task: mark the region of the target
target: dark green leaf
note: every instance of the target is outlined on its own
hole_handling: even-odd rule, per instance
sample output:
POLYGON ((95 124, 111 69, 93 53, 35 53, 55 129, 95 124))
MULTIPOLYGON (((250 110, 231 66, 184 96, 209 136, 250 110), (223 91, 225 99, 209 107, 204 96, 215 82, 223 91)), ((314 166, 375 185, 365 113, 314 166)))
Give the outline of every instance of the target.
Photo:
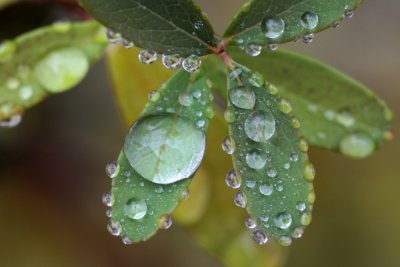
POLYGON ((273 237, 283 245, 289 245, 293 237, 300 237, 303 232, 304 227, 310 223, 312 206, 315 197, 312 182, 315 175, 313 166, 308 161, 307 151, 308 145, 300 136, 290 114, 291 107, 287 100, 281 99, 276 95, 277 91, 273 86, 265 84, 262 76, 234 63, 229 80, 229 95, 228 108, 225 114, 225 119, 230 123, 229 129, 233 150, 234 172, 228 182, 233 188, 237 188, 240 182, 240 190, 235 193, 235 204, 240 207, 245 207, 256 224, 258 229, 253 232, 253 238, 262 245, 266 240, 265 234, 273 237), (234 174, 239 178, 237 182, 234 174))
POLYGON ((58 23, 26 33, 13 40, 5 41, 0 46, 0 120, 8 118, 23 111, 39 102, 50 93, 62 92, 74 86, 84 78, 89 68, 90 64, 99 58, 106 44, 100 25, 94 22, 71 23, 66 21, 65 23, 58 23))
POLYGON ((293 114, 301 120, 300 130, 310 144, 324 148, 337 149, 347 155, 358 158, 371 154, 378 145, 388 138, 388 131, 393 114, 385 103, 377 97, 369 89, 340 72, 313 59, 290 52, 281 50, 262 54, 256 59, 250 58, 237 48, 231 48, 230 53, 234 59, 261 73, 270 82, 278 86, 280 94, 291 101, 293 108, 293 114))
POLYGON ((159 53, 172 54, 178 54, 182 56, 187 56, 192 54, 199 55, 209 54, 216 45, 213 29, 204 15, 192 0, 116 0, 112 1, 106 0, 80 0, 85 9, 95 18, 110 29, 122 34, 123 37, 133 42, 140 47, 147 49, 152 49, 159 53))
MULTIPOLYGON (((173 183, 163 184, 157 184, 143 178, 132 166, 128 159, 131 152, 125 148, 119 156, 118 163, 113 180, 111 197, 112 201, 112 216, 109 227, 114 234, 121 234, 126 242, 136 242, 146 240, 152 236, 157 230, 168 226, 169 216, 183 198, 190 183, 191 177, 173 183)), ((184 120, 205 135, 207 131, 211 111, 210 102, 210 93, 206 78, 200 72, 191 75, 181 69, 167 83, 162 86, 159 92, 153 93, 141 116, 132 129, 145 120, 163 118, 157 126, 162 127, 168 127, 168 133, 173 135, 188 134, 183 127, 178 129, 173 129, 179 120, 184 120), (164 122, 172 118, 176 122, 166 125, 164 122), (189 97, 193 103, 188 105, 184 97, 189 97)), ((148 141, 142 145, 147 145, 156 151, 156 147, 160 142, 166 144, 164 139, 160 140, 154 138, 158 131, 150 130, 151 135, 145 137, 148 141)), ((168 161, 178 156, 177 154, 169 154, 166 160, 168 161)), ((150 164, 144 160, 145 167, 151 168, 151 159, 150 164)), ((146 153, 142 155, 148 160, 150 155, 146 153)), ((182 147, 186 149, 191 147, 182 143, 182 147)), ((160 173, 166 173, 165 169, 160 169, 160 173)), ((138 150, 137 154, 143 153, 142 149, 138 150)))
MULTIPOLYGON (((361 0, 340 0, 330 1, 308 0, 289 0, 285 1, 279 0, 253 0, 246 4, 236 16, 228 28, 224 35, 229 41, 245 47, 251 44, 255 44, 263 46, 269 44, 277 44, 296 40, 307 34, 318 32, 331 26, 341 20, 345 12, 351 12, 360 4, 361 0)), ((347 13, 348 16, 353 13, 347 13)))

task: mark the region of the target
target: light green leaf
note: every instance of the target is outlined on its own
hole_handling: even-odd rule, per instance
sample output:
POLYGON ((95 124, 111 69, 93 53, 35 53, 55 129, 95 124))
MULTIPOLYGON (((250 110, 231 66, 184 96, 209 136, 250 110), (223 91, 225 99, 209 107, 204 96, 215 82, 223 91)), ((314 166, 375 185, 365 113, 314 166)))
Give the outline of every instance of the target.
POLYGON ((307 34, 318 32, 331 26, 341 20, 345 13, 350 16, 352 11, 361 3, 361 0, 341 0, 329 1, 307 0, 289 0, 285 1, 279 0, 252 0, 244 6, 234 19, 226 31, 224 36, 230 43, 234 42, 238 45, 246 47, 251 44, 255 44, 263 46, 269 44, 277 44, 296 40, 307 34))
POLYGON ((383 101, 376 96, 369 89, 340 72, 313 59, 295 53, 282 50, 264 53, 255 59, 251 59, 244 53, 235 47, 228 51, 235 60, 259 72, 269 81, 278 87, 280 95, 290 100, 293 106, 293 113, 301 122, 300 130, 310 144, 325 148, 339 150, 346 155, 357 158, 365 157, 373 152, 384 140, 390 136, 388 132, 393 114, 383 101))
POLYGON ((178 54, 182 56, 188 56, 192 54, 199 55, 210 54, 216 45, 213 29, 205 16, 192 0, 115 0, 110 2, 109 0, 79 0, 84 8, 96 19, 109 28, 121 34, 125 38, 133 42, 140 47, 147 49, 152 49, 159 53, 172 54, 178 54))
MULTIPOLYGON (((276 90, 273 86, 265 84, 262 76, 249 70, 235 63, 229 78, 229 95, 228 108, 225 114, 225 118, 229 123, 230 140, 233 153, 234 170, 227 182, 234 188, 240 188, 235 195, 235 204, 240 207, 246 208, 257 227, 253 234, 254 240, 261 244, 266 242, 267 235, 273 237, 283 245, 289 245, 293 237, 301 237, 305 226, 310 223, 312 206, 314 202, 314 194, 312 182, 315 175, 313 166, 308 160, 307 151, 308 147, 306 142, 301 138, 290 114, 291 107, 288 101, 280 98, 276 95, 276 90)), ((253 224, 250 220, 249 225, 253 224)))
POLYGON ((198 145, 204 150, 204 137, 207 131, 210 111, 210 92, 206 79, 201 72, 191 75, 183 70, 179 70, 166 84, 161 86, 160 90, 151 94, 150 99, 138 121, 132 127, 125 142, 125 146, 119 157, 117 166, 113 172, 112 192, 107 203, 112 206, 112 217, 109 226, 109 230, 116 235, 122 235, 125 243, 148 240, 158 229, 170 227, 170 215, 184 197, 193 174, 199 163, 197 158, 189 163, 195 167, 181 176, 178 182, 173 176, 169 177, 174 170, 163 165, 159 167, 164 162, 169 162, 175 166, 187 160, 187 155, 180 150, 185 149, 189 150, 193 143, 200 140, 196 137, 189 140, 185 139, 177 146, 171 139, 180 138, 184 135, 192 135, 191 132, 200 132, 203 138, 198 145), (167 177, 167 180, 149 179, 147 171, 156 169, 160 177, 167 177), (134 144, 136 149, 132 150, 131 136, 135 135, 134 140, 141 140, 139 148, 134 144), (154 169, 153 159, 159 156, 160 158, 154 169), (135 161, 141 162, 143 166, 134 165, 135 161), (141 176, 138 172, 145 175, 146 179, 141 176), (139 157, 143 157, 144 161, 139 157))
POLYGON ((99 58, 106 44, 105 39, 101 37, 101 26, 94 22, 88 22, 74 23, 58 23, 26 33, 13 40, 4 41, 0 47, 0 120, 6 119, 16 114, 22 113, 26 109, 36 104, 51 93, 56 93, 64 91, 74 86, 84 78, 91 64, 99 58))

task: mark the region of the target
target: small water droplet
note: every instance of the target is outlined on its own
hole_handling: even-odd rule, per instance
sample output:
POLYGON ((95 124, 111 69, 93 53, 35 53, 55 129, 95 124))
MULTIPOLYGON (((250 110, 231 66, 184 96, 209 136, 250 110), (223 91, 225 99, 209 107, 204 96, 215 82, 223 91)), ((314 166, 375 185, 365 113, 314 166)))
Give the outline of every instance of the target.
POLYGON ((111 208, 107 208, 106 211, 106 217, 111 218, 112 216, 112 209, 111 208))
POLYGON ((223 141, 221 145, 224 152, 228 154, 228 155, 232 155, 234 153, 235 149, 235 144, 233 139, 229 136, 227 136, 223 141))
POLYGON ((19 96, 21 100, 26 101, 30 99, 33 95, 33 89, 32 87, 28 85, 25 85, 21 87, 19 91, 19 96))
POLYGON ((179 96, 179 103, 184 106, 186 107, 190 106, 193 102, 193 96, 191 94, 187 93, 184 93, 179 96))
POLYGON ((275 177, 276 177, 277 173, 277 170, 273 168, 270 168, 269 170, 268 168, 267 175, 272 178, 275 177))
POLYGON ((296 205, 296 209, 299 211, 304 211, 306 208, 307 207, 305 202, 303 201, 299 201, 296 205))
POLYGON ((205 114, 207 118, 211 119, 215 116, 215 112, 213 108, 211 107, 207 107, 205 113, 205 114))
POLYGON ((265 215, 261 216, 260 215, 259 219, 264 222, 268 222, 269 220, 269 216, 265 215))
POLYGON ((237 175, 235 170, 232 170, 228 172, 226 176, 226 180, 225 180, 227 185, 231 188, 235 189, 239 188, 241 184, 239 179, 237 175))
POLYGON ((109 207, 111 207, 114 203, 114 196, 109 192, 103 194, 102 199, 103 204, 109 207))
POLYGON ((336 113, 332 110, 327 110, 324 112, 324 116, 327 120, 331 121, 335 119, 336 115, 336 113))
POLYGON ((301 17, 301 24, 305 29, 312 30, 316 28, 318 24, 319 19, 318 15, 312 12, 305 12, 301 17))
POLYGON ((230 109, 228 109, 230 108, 226 109, 224 113, 224 117, 225 121, 229 123, 233 123, 235 120, 235 116, 234 112, 230 109))
POLYGON ((302 152, 307 152, 308 150, 308 144, 306 140, 302 139, 300 139, 300 142, 299 147, 302 152))
POLYGON ((296 162, 297 161, 299 157, 297 153, 292 153, 290 157, 290 160, 294 162, 296 162))
POLYGON ((142 50, 141 50, 138 56, 140 61, 145 64, 150 64, 156 61, 157 59, 157 54, 154 50, 148 49, 144 49, 142 50))
POLYGON ((161 95, 160 94, 157 90, 152 90, 148 95, 148 99, 152 102, 157 102, 159 99, 161 95))
POLYGON ((127 39, 123 38, 122 39, 122 46, 126 49, 130 49, 134 47, 134 42, 131 41, 127 39))
POLYGON ((283 246, 288 246, 292 243, 292 239, 289 237, 284 236, 282 237, 278 240, 278 243, 283 246))
POLYGON ((195 55, 192 55, 183 60, 182 65, 183 68, 188 72, 193 72, 199 69, 201 65, 201 61, 200 57, 199 57, 195 55))
POLYGON ((252 237, 255 242, 260 245, 262 245, 266 243, 267 243, 268 239, 268 238, 264 232, 260 230, 256 230, 252 233, 252 237))
POLYGON ((162 229, 166 230, 170 228, 172 226, 173 222, 171 216, 167 215, 166 215, 160 218, 159 226, 161 230, 162 229))
POLYGON ((52 24, 51 27, 55 32, 62 33, 68 32, 71 28, 72 27, 72 23, 69 21, 57 21, 52 24))
POLYGON ((262 74, 256 72, 252 72, 249 78, 249 83, 252 85, 256 87, 262 87, 264 85, 265 81, 263 76, 262 75, 262 74))
POLYGON ((287 114, 291 112, 292 111, 292 107, 290 102, 288 100, 284 99, 282 99, 279 103, 279 108, 283 113, 287 114))
POLYGON ((292 237, 295 238, 301 238, 304 232, 303 228, 299 227, 297 229, 296 227, 292 233, 292 237))
POLYGON ((157 185, 155 188, 155 192, 159 194, 163 193, 164 191, 163 187, 161 185, 157 185))
POLYGON ((107 228, 108 232, 114 236, 118 236, 120 235, 122 231, 122 227, 120 223, 118 222, 114 222, 110 221, 107 225, 107 228))
POLYGON ((272 194, 273 192, 273 186, 268 184, 262 184, 259 186, 259 190, 262 195, 268 196, 272 194))
POLYGON ((316 196, 314 191, 313 190, 309 192, 307 196, 307 200, 310 205, 314 204, 316 196))
POLYGON ((305 163, 304 172, 304 176, 306 180, 310 182, 314 180, 315 176, 315 169, 313 165, 309 162, 307 162, 305 163))
POLYGON ((266 162, 266 156, 260 152, 256 150, 254 150, 246 154, 246 162, 249 167, 256 170, 261 169, 265 166, 266 162))
POLYGON ((111 162, 107 164, 105 170, 106 170, 106 174, 109 178, 113 179, 114 178, 118 175, 120 170, 120 166, 115 162, 111 162))
POLYGON ((124 235, 123 237, 122 235, 122 240, 123 244, 128 245, 130 245, 134 243, 133 241, 128 238, 128 237, 124 235))
POLYGON ((343 15, 343 16, 345 19, 349 19, 353 18, 354 14, 354 11, 352 10, 348 10, 350 9, 346 10, 345 11, 343 15))
POLYGON ((162 57, 162 62, 164 66, 168 69, 175 69, 179 67, 181 65, 182 59, 179 55, 175 54, 176 55, 169 55, 163 54, 162 57))
POLYGON ((248 178, 246 180, 246 187, 251 189, 255 187, 256 185, 256 181, 254 179, 248 178))
POLYGON ((285 29, 285 23, 283 19, 281 18, 273 18, 265 17, 261 23, 261 29, 264 33, 266 37, 271 39, 275 39, 279 37, 284 33, 285 29))
POLYGON ((205 120, 198 120, 197 122, 196 120, 196 124, 199 128, 203 128, 204 127, 206 123, 205 120))
POLYGON ((274 222, 277 227, 281 229, 285 229, 289 228, 292 223, 292 217, 290 213, 284 212, 280 212, 282 213, 278 213, 274 219, 274 222))
POLYGON ((194 25, 195 29, 198 30, 202 28, 204 24, 201 20, 199 20, 195 22, 194 25))
POLYGON ((288 162, 283 165, 284 169, 289 169, 290 167, 290 163, 288 162))
POLYGON ((279 45, 274 43, 270 44, 267 45, 268 50, 272 52, 277 50, 279 47, 279 45))
POLYGON ((11 117, 7 119, 1 120, 0 123, 0 127, 11 128, 13 128, 19 125, 22 120, 22 116, 20 114, 16 114, 11 117))
POLYGON ((351 134, 347 135, 341 139, 340 144, 340 149, 341 153, 354 158, 363 158, 372 154, 375 149, 375 144, 373 140, 368 135, 360 133, 353 133, 355 134, 351 134))
POLYGON ((243 86, 231 89, 229 93, 231 102, 237 107, 245 109, 251 109, 254 107, 256 99, 254 92, 249 88, 243 86))
POLYGON ((265 142, 273 136, 275 132, 275 120, 273 116, 270 112, 262 111, 256 111, 251 114, 245 121, 245 131, 247 136, 254 141, 259 142, 265 142))
POLYGON ((147 213, 147 205, 145 201, 143 200, 138 200, 134 198, 128 200, 125 205, 124 208, 124 215, 134 220, 138 220, 144 218, 147 213))
POLYGON ((14 78, 9 78, 7 81, 6 85, 9 90, 16 90, 20 85, 20 83, 18 79, 14 78))
POLYGON ((260 55, 262 51, 262 47, 261 45, 253 44, 249 44, 246 48, 245 50, 248 55, 255 57, 260 55))
POLYGON ((312 219, 311 213, 307 212, 306 212, 302 214, 300 220, 301 224, 305 226, 310 224, 312 219))
POLYGON ((355 118, 353 117, 351 113, 345 111, 336 115, 336 121, 340 124, 345 127, 349 127, 353 126, 355 122, 355 118))
POLYGON ((161 184, 169 184, 189 177, 196 171, 200 164, 204 154, 205 146, 205 135, 197 126, 185 118, 168 114, 166 115, 153 115, 142 118, 135 122, 129 131, 125 140, 124 151, 127 158, 132 167, 144 178, 154 183, 161 184), (174 154, 174 157, 169 156, 174 154))
POLYGON ((338 28, 340 25, 340 21, 338 21, 340 20, 336 21, 332 24, 332 28, 338 28))
POLYGON ((235 205, 241 208, 245 208, 247 203, 246 197, 243 192, 239 191, 237 191, 234 196, 234 201, 235 205))
POLYGON ((254 221, 250 216, 248 216, 245 221, 245 226, 249 229, 253 229, 257 226, 256 225, 255 219, 254 221))
POLYGON ((312 42, 313 42, 313 41, 315 37, 315 35, 311 33, 309 34, 307 34, 302 37, 302 39, 303 43, 308 44, 312 42))
POLYGON ((121 42, 122 38, 122 35, 119 33, 111 29, 107 29, 106 36, 106 37, 108 41, 108 42, 113 44, 121 42))

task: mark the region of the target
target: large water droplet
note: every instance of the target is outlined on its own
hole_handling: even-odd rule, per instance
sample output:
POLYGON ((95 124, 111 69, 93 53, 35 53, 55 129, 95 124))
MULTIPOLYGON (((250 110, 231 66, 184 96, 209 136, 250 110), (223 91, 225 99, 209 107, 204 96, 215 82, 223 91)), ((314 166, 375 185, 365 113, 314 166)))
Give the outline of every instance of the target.
POLYGON ((147 213, 147 205, 145 201, 143 200, 138 200, 133 198, 129 200, 128 200, 124 207, 124 214, 128 217, 134 220, 138 220, 143 218, 147 213))
POLYGON ((226 184, 230 187, 234 189, 235 189, 239 188, 241 184, 239 179, 235 171, 236 170, 232 170, 228 172, 226 176, 226 184))
POLYGON ((311 30, 316 28, 318 24, 319 19, 318 15, 312 12, 305 12, 301 17, 301 25, 306 29, 307 29, 311 30))
POLYGON ((0 121, 0 127, 11 128, 13 128, 19 125, 22 120, 22 116, 20 114, 16 114, 11 117, 7 119, 3 120, 0 121))
POLYGON ((255 242, 260 245, 262 245, 266 243, 267 243, 268 239, 268 238, 264 232, 260 230, 256 230, 252 233, 252 237, 255 242))
POLYGON ((221 145, 224 152, 228 154, 228 155, 232 155, 234 153, 235 149, 235 143, 233 139, 229 136, 227 136, 223 141, 221 145))
POLYGON ((268 184, 262 184, 259 186, 259 190, 262 195, 268 196, 272 194, 273 190, 273 186, 268 184))
POLYGON ((286 229, 289 228, 292 223, 292 218, 291 214, 290 214, 286 212, 282 212, 278 214, 277 214, 275 218, 274 217, 274 222, 277 227, 282 229, 286 229))
POLYGON ((122 231, 122 227, 120 223, 118 222, 114 222, 110 221, 107 225, 107 229, 109 233, 115 236, 119 236, 120 235, 122 231))
POLYGON ((285 23, 283 19, 281 18, 271 18, 265 17, 261 23, 261 28, 267 38, 274 39, 278 38, 279 37, 284 33, 285 29, 285 23))
POLYGON ((344 154, 351 157, 356 158, 363 158, 372 154, 375 149, 375 144, 373 140, 367 135, 359 133, 354 133, 356 134, 350 134, 341 139, 340 144, 340 151, 344 154))
POLYGON ((156 61, 157 59, 157 54, 154 50, 150 49, 144 49, 140 51, 138 56, 140 61, 145 64, 150 64, 156 61))
POLYGON ((232 103, 236 106, 240 108, 247 109, 251 109, 255 106, 256 97, 254 93, 250 88, 246 87, 238 87, 230 90, 230 99, 232 103))
POLYGON ((131 128, 125 140, 124 149, 125 154, 133 168, 144 178, 152 182, 162 184, 169 184, 191 176, 196 171, 200 164, 204 154, 205 146, 205 137, 203 132, 187 119, 174 115, 159 115, 145 117, 137 121, 131 128))
POLYGON ((165 67, 169 69, 175 69, 179 67, 181 65, 182 59, 179 55, 175 54, 176 55, 167 55, 163 54, 162 57, 162 62, 165 67))
POLYGON ((253 44, 249 44, 246 48, 245 50, 248 55, 255 57, 260 55, 262 51, 262 47, 261 45, 253 44))
POLYGON ((247 203, 247 201, 246 197, 243 192, 239 191, 237 191, 234 196, 234 201, 235 205, 241 208, 245 208, 247 203))
POLYGON ((245 131, 247 136, 251 139, 257 142, 265 142, 273 136, 275 132, 275 120, 273 116, 270 112, 262 111, 256 111, 251 114, 245 121, 245 131))
POLYGON ((4 62, 10 60, 14 55, 17 49, 15 42, 11 41, 5 41, 0 44, 0 62, 4 62))
POLYGON ((246 162, 249 167, 253 169, 261 169, 265 166, 266 162, 266 156, 260 152, 255 150, 254 150, 246 154, 246 162))
POLYGON ((188 93, 184 93, 179 96, 179 103, 184 106, 186 107, 190 106, 193 102, 193 98, 192 94, 188 93))
POLYGON ((35 65, 34 72, 41 85, 47 90, 53 93, 63 92, 79 83, 86 75, 89 69, 89 62, 85 55, 81 50, 74 48, 62 48, 49 53, 35 65))
POLYGON ((183 68, 188 72, 193 72, 199 69, 201 65, 201 61, 200 57, 199 57, 195 55, 192 55, 183 60, 182 65, 183 68))

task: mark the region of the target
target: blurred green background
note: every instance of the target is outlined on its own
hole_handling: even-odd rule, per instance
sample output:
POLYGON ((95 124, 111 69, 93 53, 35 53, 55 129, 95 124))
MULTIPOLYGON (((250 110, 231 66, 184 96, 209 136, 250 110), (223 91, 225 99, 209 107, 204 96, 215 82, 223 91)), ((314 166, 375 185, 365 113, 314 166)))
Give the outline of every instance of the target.
MULTIPOLYGON (((66 93, 50 97, 40 105, 27 112, 21 125, 13 129, 0 129, 0 267, 120 267, 131 266, 140 267, 157 266, 172 267, 222 266, 216 259, 199 249, 187 233, 175 225, 171 230, 161 232, 148 242, 132 246, 124 246, 120 240, 108 234, 101 197, 102 193, 109 190, 110 183, 103 172, 105 164, 116 157, 121 147, 125 129, 113 98, 103 60, 92 69, 89 76, 76 88, 66 93)), ((395 139, 385 145, 372 156, 364 160, 354 161, 332 152, 311 148, 311 158, 317 169, 317 178, 315 182, 317 197, 312 224, 308 228, 303 238, 293 243, 283 262, 285 267, 349 266, 356 267, 380 266, 389 267, 400 267, 400 207, 400 142, 395 135, 400 129, 397 115, 393 124, 395 139)), ((395 115, 400 113, 400 15, 400 0, 365 0, 363 6, 356 11, 353 19, 342 23, 340 27, 317 34, 315 41, 309 45, 294 43, 284 47, 308 54, 334 66, 370 87, 393 108, 395 115)), ((66 16, 67 12, 50 4, 23 4, 0 12, 0 39, 66 16)), ((241 0, 196 0, 208 14, 217 31, 221 33, 233 15, 245 1, 241 0)), ((214 177, 223 183, 225 177, 214 177)))

